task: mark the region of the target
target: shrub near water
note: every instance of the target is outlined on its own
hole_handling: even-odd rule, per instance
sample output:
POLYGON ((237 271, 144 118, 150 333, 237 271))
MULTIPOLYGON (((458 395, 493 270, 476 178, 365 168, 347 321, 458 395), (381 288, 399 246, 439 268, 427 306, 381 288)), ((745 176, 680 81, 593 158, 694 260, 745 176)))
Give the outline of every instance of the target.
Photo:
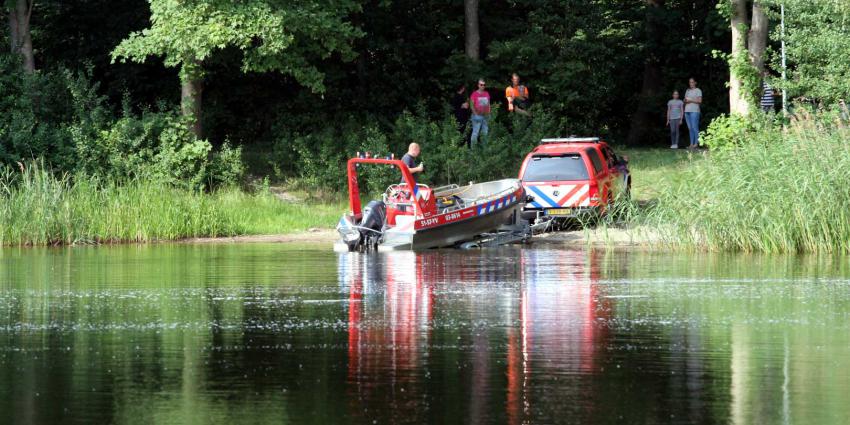
POLYGON ((666 239, 673 244, 707 249, 772 252, 850 252, 850 167, 850 130, 827 120, 807 119, 793 122, 785 130, 780 126, 766 126, 748 133, 732 147, 711 152, 705 161, 694 161, 691 167, 685 169, 668 192, 661 194, 658 206, 649 213, 649 220, 668 230, 666 239))
POLYGON ((0 165, 12 166, 16 163, 42 159, 55 171, 75 174, 80 173, 115 179, 142 177, 167 181, 170 185, 192 188, 207 188, 236 183, 242 175, 241 148, 224 143, 218 150, 207 140, 199 139, 188 130, 188 123, 173 109, 162 107, 155 111, 146 109, 136 114, 126 97, 121 115, 116 116, 109 108, 105 97, 98 94, 99 85, 91 82, 89 72, 72 72, 68 70, 42 70, 30 75, 20 75, 16 61, 0 53, 0 111, 5 111, 0 116, 0 165))
MULTIPOLYGON (((466 148, 465 135, 457 131, 457 124, 451 115, 434 122, 422 112, 415 113, 403 112, 392 124, 383 126, 373 117, 344 121, 319 131, 304 133, 282 131, 273 148, 272 166, 288 161, 295 164, 294 174, 307 189, 327 189, 333 191, 344 191, 346 186, 346 160, 360 151, 386 155, 393 153, 399 158, 406 153, 409 142, 418 142, 422 148, 422 153, 417 162, 425 162, 425 172, 416 176, 418 182, 439 186, 450 183, 465 184, 470 181, 479 182, 516 176, 523 158, 542 138, 565 133, 559 132, 556 118, 541 108, 532 108, 533 118, 500 114, 497 108, 490 122, 490 132, 486 142, 474 148, 466 148)), ((399 172, 393 169, 369 167, 360 167, 359 180, 362 192, 380 193, 391 183, 398 182, 399 172)))
POLYGON ((226 188, 207 193, 167 185, 159 182, 135 179, 119 184, 113 181, 81 176, 72 179, 67 176, 58 177, 39 166, 29 166, 23 172, 6 169, 0 180, 0 245, 26 245, 134 241, 138 242, 195 237, 282 233, 316 227, 332 227, 341 209, 338 205, 323 205, 319 206, 283 203, 268 192, 248 194, 237 189, 226 188))

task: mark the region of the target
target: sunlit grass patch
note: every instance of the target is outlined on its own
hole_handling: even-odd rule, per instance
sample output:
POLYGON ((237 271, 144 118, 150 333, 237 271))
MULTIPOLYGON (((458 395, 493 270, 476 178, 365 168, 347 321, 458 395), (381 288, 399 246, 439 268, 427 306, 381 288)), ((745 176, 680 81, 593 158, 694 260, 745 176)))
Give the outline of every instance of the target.
POLYGON ((285 233, 305 230, 312 227, 332 227, 344 207, 338 203, 322 204, 283 202, 267 191, 248 193, 235 188, 226 188, 207 193, 174 187, 148 180, 138 179, 121 183, 83 176, 57 176, 35 164, 20 171, 7 170, 0 180, 0 245, 34 245, 167 240, 183 238, 285 233))
POLYGON ((638 149, 632 148, 618 150, 619 154, 628 157, 630 170, 632 177, 632 195, 635 200, 643 202, 656 198, 681 179, 683 171, 704 158, 704 153, 699 151, 693 152, 683 149, 674 150, 670 149, 638 149))

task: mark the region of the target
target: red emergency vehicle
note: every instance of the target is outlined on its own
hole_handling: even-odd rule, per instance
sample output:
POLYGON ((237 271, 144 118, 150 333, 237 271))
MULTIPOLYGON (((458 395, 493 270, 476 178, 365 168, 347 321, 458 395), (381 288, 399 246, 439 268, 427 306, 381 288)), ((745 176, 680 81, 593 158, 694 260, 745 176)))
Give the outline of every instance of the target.
POLYGON ((526 203, 523 213, 523 219, 535 220, 546 216, 563 220, 580 217, 597 217, 605 212, 608 205, 619 195, 629 196, 631 181, 626 159, 618 156, 606 142, 596 137, 543 139, 526 157, 518 174, 527 194, 532 200, 526 203))

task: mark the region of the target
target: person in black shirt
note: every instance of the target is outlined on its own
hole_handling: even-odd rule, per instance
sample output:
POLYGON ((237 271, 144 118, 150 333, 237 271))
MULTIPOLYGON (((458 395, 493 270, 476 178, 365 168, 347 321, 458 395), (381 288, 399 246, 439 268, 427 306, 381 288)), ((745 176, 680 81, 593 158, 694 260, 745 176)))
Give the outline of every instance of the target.
MULTIPOLYGON (((420 147, 416 142, 409 144, 408 152, 402 157, 402 161, 408 168, 411 173, 412 174, 423 172, 424 166, 422 162, 419 166, 415 166, 415 158, 417 158, 420 153, 420 147)), ((403 177, 401 182, 404 182, 403 177)), ((414 178, 415 181, 415 175, 414 178)))
POLYGON ((461 84, 458 88, 452 99, 451 104, 455 118, 456 118, 458 131, 465 134, 467 124, 470 118, 469 97, 466 92, 467 89, 466 84, 461 84))

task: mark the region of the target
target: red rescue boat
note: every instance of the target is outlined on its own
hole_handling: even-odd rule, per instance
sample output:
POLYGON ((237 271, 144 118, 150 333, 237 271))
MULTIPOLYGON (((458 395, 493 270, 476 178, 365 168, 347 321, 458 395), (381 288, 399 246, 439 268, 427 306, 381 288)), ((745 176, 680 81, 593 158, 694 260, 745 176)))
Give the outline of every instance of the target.
POLYGON ((473 241, 481 235, 496 231, 502 226, 516 220, 519 209, 524 199, 524 190, 519 179, 507 179, 461 186, 453 185, 436 188, 416 183, 407 166, 401 160, 376 158, 351 158, 347 163, 350 211, 340 219, 337 229, 342 238, 336 249, 351 251, 377 249, 383 250, 404 249, 418 250, 453 246, 464 242, 473 241), (402 174, 402 183, 390 185, 380 200, 371 201, 362 209, 357 178, 357 166, 366 164, 389 165, 397 167, 402 174))

